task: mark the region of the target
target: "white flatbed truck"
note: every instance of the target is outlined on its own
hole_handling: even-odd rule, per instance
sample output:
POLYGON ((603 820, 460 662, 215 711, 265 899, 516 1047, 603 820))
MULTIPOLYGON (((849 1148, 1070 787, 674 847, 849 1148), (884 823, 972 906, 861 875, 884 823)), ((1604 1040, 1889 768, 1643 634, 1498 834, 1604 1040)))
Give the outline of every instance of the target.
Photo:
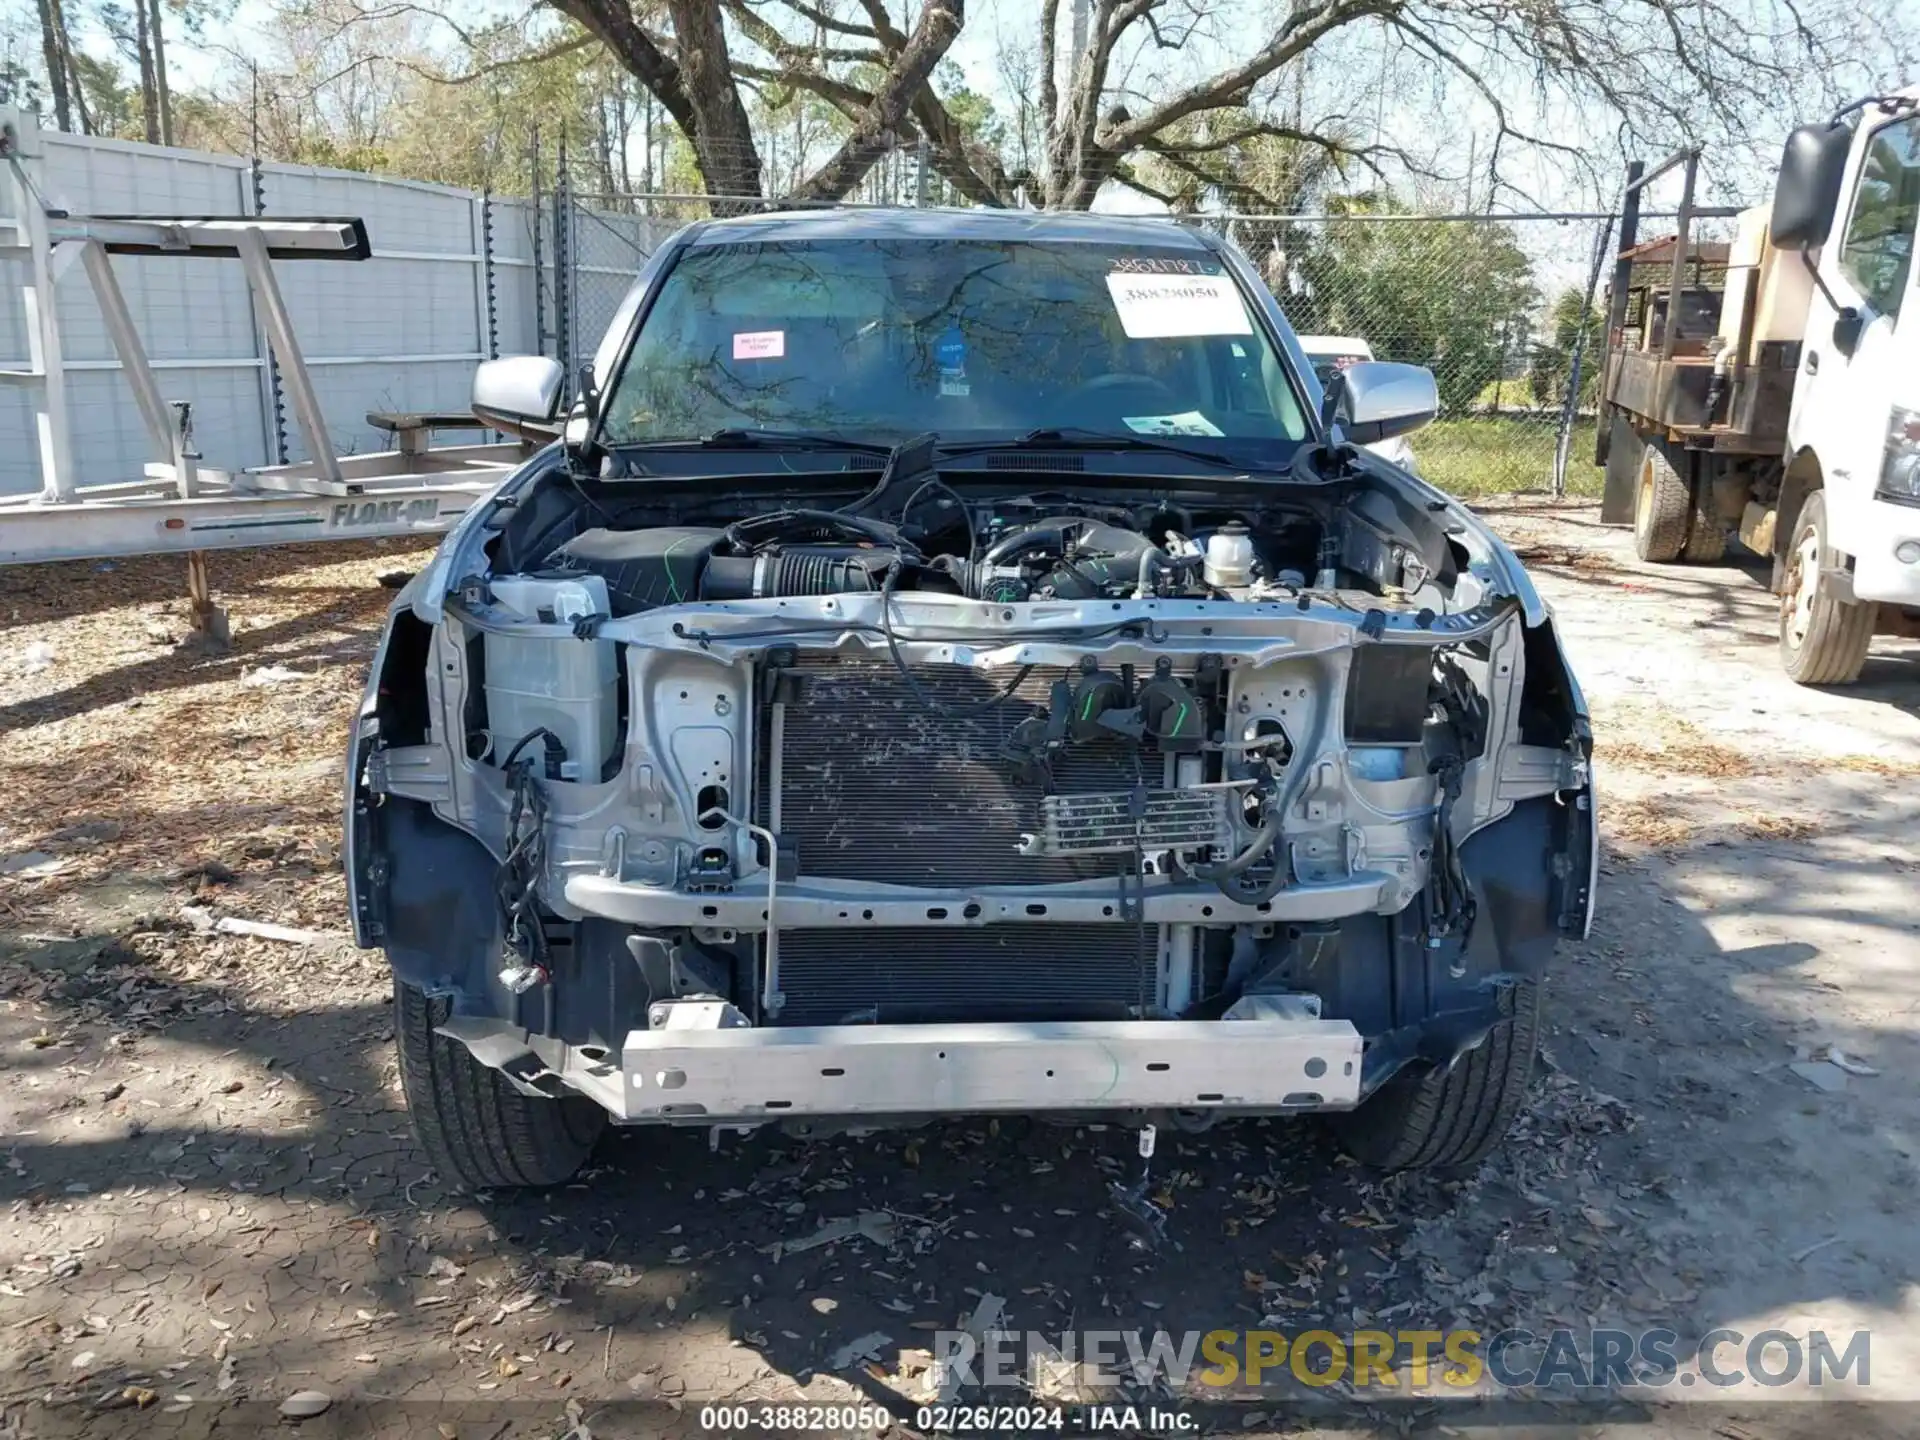
POLYGON ((1636 553, 1651 562, 1720 560, 1730 534, 1773 563, 1772 586, 1780 597, 1779 652, 1789 677, 1806 684, 1849 684, 1860 677, 1874 634, 1920 635, 1920 298, 1915 253, 1920 230, 1920 86, 1855 102, 1826 123, 1800 127, 1787 142, 1771 203, 1741 213, 1734 242, 1718 253, 1689 242, 1689 216, 1698 152, 1682 153, 1647 175, 1632 177, 1611 298, 1597 458, 1607 469, 1602 521, 1634 524, 1636 553), (1634 280, 1651 247, 1637 246, 1632 224, 1641 185, 1683 163, 1687 183, 1665 291, 1634 280), (1707 270, 1725 271, 1717 289, 1707 270))

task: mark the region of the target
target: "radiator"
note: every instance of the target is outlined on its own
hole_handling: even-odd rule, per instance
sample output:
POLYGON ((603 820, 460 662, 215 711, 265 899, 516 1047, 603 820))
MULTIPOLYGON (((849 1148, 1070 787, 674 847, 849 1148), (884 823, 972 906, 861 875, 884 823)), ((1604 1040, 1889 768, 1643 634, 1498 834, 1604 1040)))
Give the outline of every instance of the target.
POLYGON ((1126 924, 1017 924, 964 929, 935 927, 782 930, 779 941, 781 984, 787 1001, 777 1020, 781 1025, 1127 1018, 1153 1006, 1156 984, 1158 927, 1141 928, 1126 924))
MULTIPOLYGON (((1023 835, 1044 833, 1043 788, 1016 781, 1001 748, 1021 719, 1045 711, 1052 684, 1067 672, 1035 668, 1006 703, 970 717, 931 712, 914 697, 887 659, 803 656, 800 669, 810 678, 801 700, 785 705, 778 756, 762 757, 762 820, 769 816, 772 787, 778 786, 782 845, 797 849, 800 874, 927 885, 1039 884, 1117 875, 1125 856, 1027 856, 1017 849, 1023 835)), ((1163 758, 1117 740, 1074 745, 1053 763, 1052 791, 1066 795, 1127 790, 1139 782, 1162 784, 1163 758)), ((987 677, 951 665, 914 666, 914 676, 927 693, 956 706, 976 704, 1005 686, 1006 675, 987 677)))
MULTIPOLYGON (((799 669, 807 676, 799 699, 784 705, 777 730, 765 724, 758 804, 763 822, 772 820, 776 790, 780 841, 796 852, 800 875, 937 886, 1046 884, 1111 877, 1118 898, 1124 854, 1025 855, 1018 848, 1023 836, 1045 834, 1044 788, 1017 782, 1001 747, 1022 718, 1043 712, 1060 669, 1034 669, 1006 703, 966 717, 930 711, 910 692, 888 659, 802 655, 799 669)), ((1072 925, 1035 923, 969 928, 782 930, 779 941, 785 1024, 1122 1017, 1156 1003, 1160 931, 1124 923, 1072 925)), ((1052 767, 1051 791, 1058 795, 1094 794, 1164 783, 1164 758, 1117 741, 1072 746, 1052 767)), ((913 676, 927 693, 956 706, 974 705, 1006 686, 1006 674, 987 678, 951 665, 914 666, 913 676)))

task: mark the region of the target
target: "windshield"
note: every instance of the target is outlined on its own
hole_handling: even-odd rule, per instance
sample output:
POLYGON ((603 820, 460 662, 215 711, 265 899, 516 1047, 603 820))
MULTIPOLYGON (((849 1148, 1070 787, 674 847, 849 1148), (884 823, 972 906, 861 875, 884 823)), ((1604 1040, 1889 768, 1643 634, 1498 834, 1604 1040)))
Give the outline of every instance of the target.
POLYGON ((890 239, 696 245, 669 272, 606 403, 604 439, 611 445, 695 440, 728 429, 814 432, 888 443, 933 430, 948 444, 1010 439, 1045 428, 1127 437, 1181 436, 1227 452, 1303 440, 1309 431, 1285 369, 1217 257, 1197 250, 1062 242, 890 239))

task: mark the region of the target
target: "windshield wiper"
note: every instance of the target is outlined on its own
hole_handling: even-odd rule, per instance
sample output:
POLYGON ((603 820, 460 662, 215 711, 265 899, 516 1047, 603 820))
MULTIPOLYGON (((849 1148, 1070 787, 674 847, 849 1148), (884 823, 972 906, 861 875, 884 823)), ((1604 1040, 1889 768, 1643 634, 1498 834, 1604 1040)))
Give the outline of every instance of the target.
POLYGON ((1048 449, 1069 450, 1103 449, 1149 451, 1177 455, 1215 467, 1243 471, 1270 470, 1274 468, 1249 463, 1218 453, 1139 435, 1119 435, 1080 427, 1040 427, 1008 440, 975 442, 940 447, 943 454, 953 455, 1005 449, 1020 450, 1048 449))
POLYGON ((697 438, 640 442, 615 446, 619 449, 644 451, 697 448, 732 449, 769 449, 846 450, 885 456, 895 448, 889 444, 856 440, 830 432, 801 430, 791 431, 760 428, 730 428, 719 429, 697 438))

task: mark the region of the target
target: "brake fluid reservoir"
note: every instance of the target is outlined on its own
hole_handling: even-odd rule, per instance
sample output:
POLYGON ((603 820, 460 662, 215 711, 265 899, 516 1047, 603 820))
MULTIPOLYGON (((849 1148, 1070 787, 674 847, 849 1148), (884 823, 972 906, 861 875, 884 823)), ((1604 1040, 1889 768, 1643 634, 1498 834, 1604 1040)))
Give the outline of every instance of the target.
MULTIPOLYGON (((558 637, 525 637, 488 633, 484 638, 487 727, 491 740, 487 758, 498 765, 522 738, 540 728, 552 731, 565 751, 559 779, 597 783, 616 736, 618 723, 617 666, 613 641, 558 637)), ((586 615, 610 613, 605 578, 594 574, 563 577, 515 576, 492 578, 490 588, 498 606, 528 620, 561 625, 586 615)), ((535 740, 521 752, 539 764, 543 743, 535 740)))
POLYGON ((1247 527, 1239 522, 1228 522, 1208 538, 1203 567, 1203 577, 1209 585, 1223 589, 1248 586, 1251 582, 1254 551, 1247 527))

